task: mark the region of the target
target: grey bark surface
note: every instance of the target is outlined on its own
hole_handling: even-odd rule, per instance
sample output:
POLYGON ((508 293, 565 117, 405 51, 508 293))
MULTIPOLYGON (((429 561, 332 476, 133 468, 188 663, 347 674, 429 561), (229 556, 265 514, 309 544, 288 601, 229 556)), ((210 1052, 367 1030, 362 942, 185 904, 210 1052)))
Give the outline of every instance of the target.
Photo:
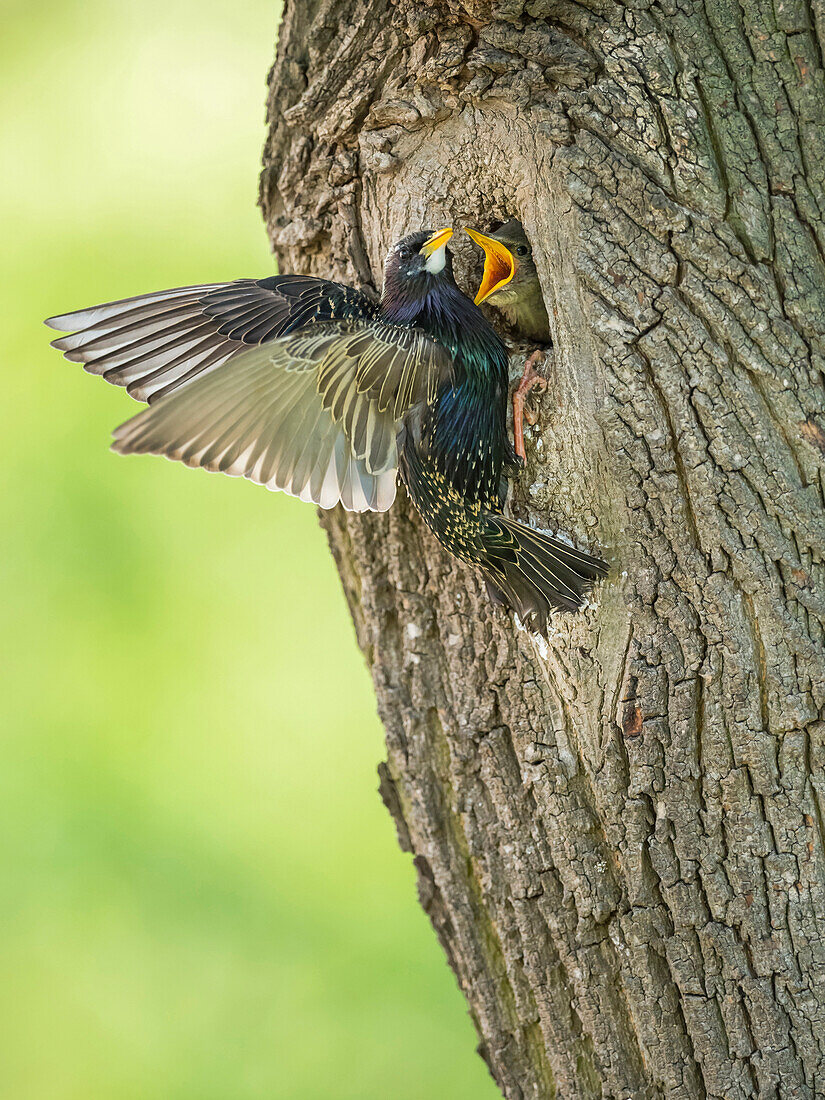
MULTIPOLYGON (((609 558, 615 567, 583 615, 557 618, 546 644, 489 604, 475 573, 444 555, 403 496, 385 517, 329 513, 324 519, 388 736, 381 791, 418 871, 420 896, 465 995, 491 1072, 506 1097, 623 1098, 809 1098, 825 1096, 825 567, 825 188, 825 4, 820 0, 664 0, 623 4, 607 0, 294 0, 288 1, 269 87, 270 123, 260 198, 280 267, 379 287, 387 246, 411 229, 520 216, 534 245, 556 345, 549 386, 509 507, 519 516, 609 558)), ((458 277, 466 288, 480 271, 471 245, 456 239, 458 277)))

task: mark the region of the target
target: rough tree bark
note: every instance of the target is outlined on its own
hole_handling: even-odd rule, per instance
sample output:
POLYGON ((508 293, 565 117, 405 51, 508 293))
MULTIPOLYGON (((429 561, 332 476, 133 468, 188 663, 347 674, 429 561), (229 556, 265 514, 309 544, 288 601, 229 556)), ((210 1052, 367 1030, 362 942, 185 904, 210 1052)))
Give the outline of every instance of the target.
MULTIPOLYGON (((381 791, 418 870, 420 895, 465 994, 492 1074, 507 1097, 726 1098, 825 1097, 825 645, 825 420, 823 389, 825 358, 825 2, 811 0, 294 0, 288 2, 270 82, 270 121, 260 199, 281 267, 378 286, 387 245, 413 228, 521 217, 535 246, 557 349, 526 471, 513 487, 512 511, 612 559, 615 571, 583 615, 558 618, 548 644, 489 606, 475 574, 445 557, 403 497, 386 517, 329 514, 324 520, 386 724, 388 760, 381 768, 381 791)), ((459 281, 479 272, 470 246, 457 239, 459 281)))

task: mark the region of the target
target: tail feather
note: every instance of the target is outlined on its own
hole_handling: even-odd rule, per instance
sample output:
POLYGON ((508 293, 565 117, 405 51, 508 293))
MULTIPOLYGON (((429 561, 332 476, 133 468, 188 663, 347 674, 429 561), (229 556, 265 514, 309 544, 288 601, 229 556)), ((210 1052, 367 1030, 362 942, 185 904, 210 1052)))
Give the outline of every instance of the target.
POLYGON ((484 550, 483 570, 491 597, 509 604, 517 613, 522 622, 541 634, 546 633, 548 620, 554 610, 578 611, 593 583, 608 573, 607 563, 522 524, 499 515, 484 516, 484 528, 481 539, 484 550))

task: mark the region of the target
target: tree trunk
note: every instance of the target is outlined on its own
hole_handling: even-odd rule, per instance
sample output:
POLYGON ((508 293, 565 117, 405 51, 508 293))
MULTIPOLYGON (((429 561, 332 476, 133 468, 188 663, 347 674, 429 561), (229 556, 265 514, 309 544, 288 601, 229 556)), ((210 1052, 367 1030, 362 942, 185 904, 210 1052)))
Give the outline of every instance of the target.
MULTIPOLYGON (((490 1071, 507 1097, 724 1098, 825 1097, 825 644, 825 411, 825 92, 823 0, 636 0, 625 5, 609 0, 293 0, 287 4, 270 86, 270 125, 260 199, 281 267, 379 287, 386 248, 409 230, 521 217, 535 248, 555 341, 551 380, 510 506, 515 514, 612 560, 613 572, 581 615, 556 617, 549 642, 532 636, 488 602, 476 573, 444 555, 403 496, 385 517, 329 513, 324 520, 388 732, 380 789, 418 870, 420 896, 467 999, 490 1071)), ((468 288, 481 272, 471 244, 456 236, 458 282, 468 288)))

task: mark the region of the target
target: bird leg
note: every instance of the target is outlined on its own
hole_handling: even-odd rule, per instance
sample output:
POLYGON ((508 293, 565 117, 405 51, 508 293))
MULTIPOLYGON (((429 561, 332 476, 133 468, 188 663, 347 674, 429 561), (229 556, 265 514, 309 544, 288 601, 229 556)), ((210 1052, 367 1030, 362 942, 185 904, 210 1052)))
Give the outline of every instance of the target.
POLYGON ((526 360, 522 377, 513 395, 514 433, 514 442, 515 450, 524 463, 526 459, 526 453, 524 444, 523 425, 525 420, 532 426, 537 421, 537 415, 532 411, 524 407, 528 395, 533 388, 538 388, 541 393, 547 388, 547 380, 535 372, 534 365, 543 358, 545 352, 541 349, 536 349, 526 360))

